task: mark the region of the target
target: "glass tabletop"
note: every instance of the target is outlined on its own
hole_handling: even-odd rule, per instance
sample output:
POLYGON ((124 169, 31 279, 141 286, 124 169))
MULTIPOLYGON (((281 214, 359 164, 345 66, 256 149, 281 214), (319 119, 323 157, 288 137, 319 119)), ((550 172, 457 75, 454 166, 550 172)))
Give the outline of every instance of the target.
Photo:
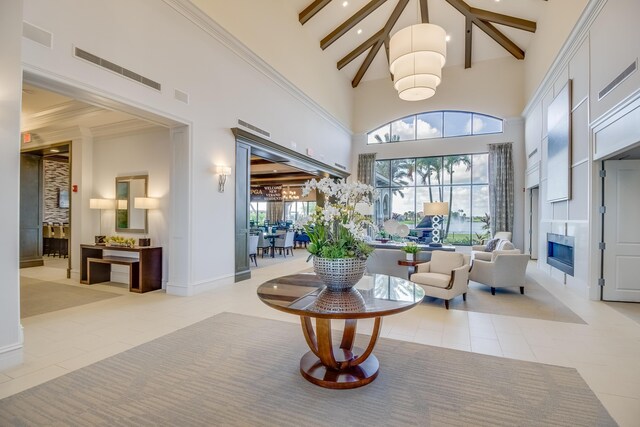
POLYGON ((285 276, 273 279, 260 285, 257 291, 258 297, 266 304, 278 310, 301 316, 340 319, 368 318, 383 316, 398 313, 409 309, 421 302, 424 296, 424 291, 419 285, 402 278, 378 274, 366 275, 349 291, 329 291, 315 274, 310 273, 285 276))

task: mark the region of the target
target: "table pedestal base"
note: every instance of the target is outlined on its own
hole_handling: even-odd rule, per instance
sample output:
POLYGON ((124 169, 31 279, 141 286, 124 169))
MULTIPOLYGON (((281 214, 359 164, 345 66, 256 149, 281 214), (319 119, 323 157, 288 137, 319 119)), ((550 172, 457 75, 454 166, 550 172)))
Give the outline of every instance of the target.
MULTIPOLYGON (((341 369, 333 369, 326 367, 313 352, 309 351, 302 358, 300 362, 300 371, 303 377, 312 383, 326 388, 337 389, 348 389, 360 387, 370 383, 378 376, 379 364, 378 359, 372 354, 364 361, 356 366, 351 366, 341 369)), ((362 354, 364 350, 356 347, 351 351, 343 349, 338 346, 333 346, 333 353, 336 361, 341 362, 353 360, 355 355, 362 354)))

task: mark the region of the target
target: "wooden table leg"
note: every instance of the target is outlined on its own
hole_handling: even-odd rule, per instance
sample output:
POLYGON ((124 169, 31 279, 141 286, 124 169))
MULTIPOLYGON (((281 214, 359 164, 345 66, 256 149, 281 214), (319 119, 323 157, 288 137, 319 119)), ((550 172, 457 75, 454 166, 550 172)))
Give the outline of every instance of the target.
POLYGON ((345 327, 340 346, 333 346, 331 331, 331 319, 316 319, 317 338, 313 330, 311 319, 307 317, 301 317, 301 322, 305 339, 311 350, 302 357, 300 364, 300 371, 304 378, 313 383, 327 388, 340 389, 356 388, 370 383, 378 376, 379 362, 372 352, 380 333, 381 318, 375 318, 374 331, 366 350, 361 349, 353 346, 356 332, 357 320, 349 319, 345 321, 345 327))

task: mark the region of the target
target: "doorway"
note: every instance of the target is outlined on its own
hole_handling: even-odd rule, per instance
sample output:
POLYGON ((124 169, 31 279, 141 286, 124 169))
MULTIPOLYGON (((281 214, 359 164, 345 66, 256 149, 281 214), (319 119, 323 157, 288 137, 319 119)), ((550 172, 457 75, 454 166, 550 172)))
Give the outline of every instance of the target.
MULTIPOLYGON (((249 253, 250 234, 252 230, 252 208, 254 213, 253 220, 253 230, 265 226, 258 199, 251 197, 251 186, 268 185, 280 188, 278 200, 269 200, 280 204, 281 209, 268 210, 265 203, 263 216, 271 222, 277 222, 276 227, 290 227, 292 223, 287 221, 285 214, 289 211, 290 217, 298 214, 298 203, 287 204, 282 196, 284 192, 293 193, 292 186, 298 186, 314 177, 346 178, 350 175, 345 171, 321 162, 239 128, 233 128, 233 132, 236 137, 236 152, 235 245, 235 282, 251 278, 251 269, 249 253), (275 211, 281 213, 276 216, 275 211), (252 163, 254 170, 252 174, 252 163)), ((308 205, 299 205, 308 209, 308 205)))
POLYGON ((536 186, 529 189, 529 218, 528 231, 525 237, 529 242, 525 242, 525 247, 527 247, 532 260, 538 260, 539 236, 539 187, 536 186))
POLYGON ((65 270, 64 276, 70 277, 70 264, 72 247, 69 243, 71 238, 71 199, 70 195, 72 178, 71 173, 71 143, 64 142, 21 152, 20 194, 20 268, 43 266, 65 270))
POLYGON ((638 225, 637 216, 640 211, 640 160, 605 160, 604 165, 605 174, 604 181, 604 200, 605 212, 603 216, 603 232, 605 248, 603 252, 603 272, 604 285, 602 289, 602 300, 610 301, 640 302, 640 241, 640 229, 638 225))

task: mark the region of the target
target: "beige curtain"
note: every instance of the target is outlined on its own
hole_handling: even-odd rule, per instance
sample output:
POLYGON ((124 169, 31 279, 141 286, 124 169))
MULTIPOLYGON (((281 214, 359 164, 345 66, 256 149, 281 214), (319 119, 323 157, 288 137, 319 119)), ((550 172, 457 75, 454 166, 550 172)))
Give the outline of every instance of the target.
POLYGON ((366 154, 360 154, 358 158, 357 179, 359 182, 370 185, 375 186, 375 167, 376 153, 368 153, 366 154))
POLYGON ((514 174, 512 152, 512 143, 504 143, 502 144, 489 144, 489 178, 490 226, 492 235, 500 231, 512 232, 514 219, 514 174))
POLYGON ((266 219, 271 223, 275 223, 283 220, 284 210, 284 203, 281 201, 276 201, 274 202, 267 202, 266 219))

